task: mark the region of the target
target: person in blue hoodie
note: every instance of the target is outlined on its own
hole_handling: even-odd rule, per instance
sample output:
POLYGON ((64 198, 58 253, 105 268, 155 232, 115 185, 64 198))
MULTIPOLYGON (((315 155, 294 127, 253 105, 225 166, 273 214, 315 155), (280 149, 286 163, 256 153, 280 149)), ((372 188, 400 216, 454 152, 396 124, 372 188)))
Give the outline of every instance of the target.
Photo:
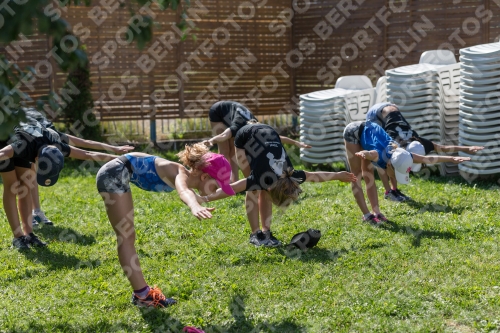
POLYGON ((459 163, 471 159, 466 157, 444 156, 425 156, 409 152, 403 149, 377 124, 370 121, 357 121, 347 125, 343 134, 350 171, 356 176, 357 181, 352 183, 352 190, 356 201, 363 214, 363 220, 372 224, 378 224, 387 220, 380 210, 375 182, 373 166, 385 170, 390 178, 395 178, 398 183, 406 184, 410 181, 409 174, 414 163, 422 163, 431 164, 445 162, 459 163), (364 194, 361 184, 361 179, 365 180, 368 199, 371 205, 372 211, 369 210, 365 201, 364 194))
MULTIPOLYGON (((485 148, 481 146, 466 146, 444 145, 439 144, 422 137, 414 130, 395 104, 386 102, 373 105, 368 112, 366 116, 366 120, 376 123, 384 129, 391 138, 407 151, 421 155, 426 155, 433 151, 440 153, 464 152, 468 154, 474 154, 478 151, 485 148)), ((389 185, 389 179, 383 169, 378 168, 377 170, 385 189, 385 198, 390 200, 399 202, 411 200, 411 198, 402 193, 398 188, 396 180, 392 178, 389 185)), ((414 163, 411 171, 416 172, 420 171, 421 167, 421 163, 414 163)))

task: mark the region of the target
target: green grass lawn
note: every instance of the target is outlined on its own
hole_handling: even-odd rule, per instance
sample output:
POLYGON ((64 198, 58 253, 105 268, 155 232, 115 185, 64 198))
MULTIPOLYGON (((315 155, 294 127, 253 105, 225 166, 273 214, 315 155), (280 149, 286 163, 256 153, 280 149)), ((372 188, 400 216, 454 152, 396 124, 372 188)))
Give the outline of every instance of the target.
POLYGON ((177 306, 159 310, 141 310, 130 304, 131 288, 118 263, 114 234, 107 219, 103 203, 95 188, 95 169, 89 174, 69 165, 57 186, 41 189, 42 207, 57 226, 41 228, 37 233, 49 244, 48 248, 21 253, 11 248, 12 236, 4 213, 0 214, 0 332, 180 332, 185 325, 197 326, 209 332, 483 332, 500 330, 500 190, 493 181, 469 184, 460 178, 413 178, 411 184, 401 188, 416 201, 406 204, 398 204, 381 199, 382 210, 391 221, 381 228, 375 228, 363 223, 348 183, 303 184, 304 191, 299 202, 286 211, 275 211, 272 230, 279 239, 287 241, 296 233, 311 228, 321 229, 323 235, 317 247, 305 253, 290 252, 280 249, 256 248, 248 243, 250 229, 244 211, 244 197, 240 195, 210 204, 217 208, 211 220, 198 221, 181 202, 176 193, 156 194, 132 188, 135 204, 138 251, 147 282, 160 287, 167 296, 178 299, 177 306))

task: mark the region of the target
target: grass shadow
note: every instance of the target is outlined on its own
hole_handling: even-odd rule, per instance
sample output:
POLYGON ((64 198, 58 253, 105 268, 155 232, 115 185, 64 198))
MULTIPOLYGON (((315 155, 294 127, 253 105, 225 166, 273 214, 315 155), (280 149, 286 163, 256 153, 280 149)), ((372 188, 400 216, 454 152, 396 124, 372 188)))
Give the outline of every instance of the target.
POLYGON ((304 251, 294 246, 284 246, 276 249, 279 253, 291 259, 295 259, 300 260, 307 262, 312 261, 324 262, 331 261, 336 261, 338 258, 351 252, 355 252, 362 251, 368 249, 375 249, 380 248, 386 246, 386 244, 378 243, 371 243, 369 244, 365 244, 359 247, 353 247, 350 249, 346 249, 330 250, 319 247, 315 247, 308 249, 304 251))
POLYGON ((293 246, 283 246, 276 249, 277 253, 278 252, 289 259, 300 260, 305 262, 309 262, 313 261, 322 262, 335 261, 341 256, 349 252, 345 250, 330 250, 318 247, 311 248, 304 251, 292 245, 293 246))
MULTIPOLYGON (((302 327, 296 324, 290 319, 275 323, 264 321, 265 322, 256 323, 252 320, 246 317, 245 312, 245 297, 239 294, 234 296, 228 306, 231 313, 235 321, 227 325, 219 325, 213 324, 202 328, 205 333, 240 333, 263 332, 283 333, 296 332, 304 331, 302 327)), ((141 308, 140 310, 144 319, 148 324, 150 329, 154 332, 181 332, 186 325, 174 318, 168 313, 168 309, 141 308)))
MULTIPOLYGON (((133 332, 134 328, 128 325, 120 323, 118 324, 113 324, 109 322, 105 322, 101 321, 92 324, 88 326, 83 326, 75 325, 72 323, 64 323, 50 324, 50 332, 86 332, 90 333, 99 332, 133 332)), ((33 321, 29 323, 27 329, 16 329, 10 330, 7 332, 47 332, 47 327, 33 321)))
POLYGON ((204 331, 207 333, 223 332, 232 333, 269 332, 288 332, 299 332, 303 331, 303 327, 299 326, 290 319, 285 320, 277 323, 268 322, 266 321, 255 324, 253 321, 248 319, 245 314, 245 295, 236 294, 232 299, 229 305, 229 309, 234 319, 234 323, 228 326, 216 327, 218 326, 209 327, 204 331))
POLYGON ((414 229, 408 226, 398 224, 392 221, 388 221, 379 227, 392 232, 401 233, 405 233, 413 237, 412 242, 413 247, 419 247, 421 244, 421 238, 440 239, 457 239, 456 235, 452 232, 446 232, 431 230, 418 229, 414 229))
POLYGON ((23 254, 28 260, 41 263, 45 266, 50 270, 57 270, 67 268, 73 268, 77 269, 81 267, 88 267, 81 264, 84 262, 80 259, 72 255, 68 255, 57 252, 52 252, 49 246, 48 247, 40 248, 34 248, 27 250, 19 251, 19 253, 23 254))
POLYGON ((178 320, 172 317, 168 311, 168 309, 146 308, 138 308, 143 318, 148 325, 152 332, 182 332, 182 330, 185 325, 178 320))
POLYGON ((88 246, 96 243, 95 237, 90 235, 84 235, 74 230, 74 229, 56 226, 43 226, 35 229, 35 233, 43 235, 43 238, 52 241, 57 241, 71 243, 88 246))
POLYGON ((403 203, 406 204, 410 207, 416 209, 418 209, 418 214, 420 214, 426 212, 448 213, 450 212, 459 215, 465 210, 465 207, 452 207, 448 205, 443 205, 435 203, 423 203, 412 200, 411 201, 407 201, 403 203))

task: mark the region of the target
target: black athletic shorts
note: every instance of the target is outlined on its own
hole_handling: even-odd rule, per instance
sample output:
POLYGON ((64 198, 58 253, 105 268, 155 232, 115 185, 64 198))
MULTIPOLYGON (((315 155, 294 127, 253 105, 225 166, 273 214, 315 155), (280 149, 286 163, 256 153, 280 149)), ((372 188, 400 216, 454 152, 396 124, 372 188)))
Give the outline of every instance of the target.
MULTIPOLYGON (((23 159, 15 158, 11 158, 13 159, 3 160, 5 161, 0 161, 0 173, 13 171, 16 168, 14 167, 31 168, 31 163, 28 161, 23 159)), ((0 149, 6 147, 9 143, 6 141, 0 141, 0 149)))

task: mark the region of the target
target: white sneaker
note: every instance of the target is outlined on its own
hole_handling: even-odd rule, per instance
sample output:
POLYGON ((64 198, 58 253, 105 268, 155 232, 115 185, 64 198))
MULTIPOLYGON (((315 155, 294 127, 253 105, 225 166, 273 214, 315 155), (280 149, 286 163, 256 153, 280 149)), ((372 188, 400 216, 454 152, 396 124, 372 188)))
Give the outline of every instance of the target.
POLYGON ((53 226, 53 222, 46 217, 43 211, 39 211, 37 212, 33 211, 33 226, 35 226, 35 222, 36 220, 36 225, 38 225, 41 223, 45 224, 43 225, 48 225, 53 226))

